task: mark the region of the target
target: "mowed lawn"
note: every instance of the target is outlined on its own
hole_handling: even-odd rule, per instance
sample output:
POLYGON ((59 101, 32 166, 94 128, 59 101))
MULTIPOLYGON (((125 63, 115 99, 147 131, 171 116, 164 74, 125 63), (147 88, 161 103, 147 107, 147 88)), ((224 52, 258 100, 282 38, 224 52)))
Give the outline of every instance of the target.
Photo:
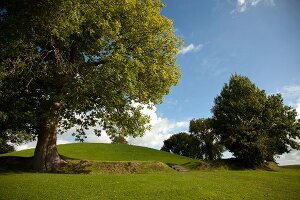
POLYGON ((212 171, 196 171, 184 173, 174 172, 170 173, 148 174, 131 174, 127 175, 117 174, 103 174, 99 175, 81 174, 51 174, 29 173, 0 173, 0 199, 102 199, 202 199, 296 199, 300 200, 300 167, 293 169, 281 169, 277 172, 271 171, 257 171, 253 170, 239 171, 220 170, 212 171))
MULTIPOLYGON (((0 172, 0 199, 56 199, 130 199, 163 199, 252 199, 300 199, 300 166, 292 166, 288 167, 276 167, 275 171, 251 170, 200 170, 181 173, 171 169, 160 173, 134 174, 99 174, 95 173, 87 174, 58 174, 15 172, 0 172)), ((189 162, 198 162, 196 160, 148 148, 125 145, 97 144, 70 144, 58 146, 59 152, 64 155, 70 158, 101 161, 159 161, 165 163, 183 164, 189 162)), ((34 150, 25 150, 4 155, 32 156, 34 150)))

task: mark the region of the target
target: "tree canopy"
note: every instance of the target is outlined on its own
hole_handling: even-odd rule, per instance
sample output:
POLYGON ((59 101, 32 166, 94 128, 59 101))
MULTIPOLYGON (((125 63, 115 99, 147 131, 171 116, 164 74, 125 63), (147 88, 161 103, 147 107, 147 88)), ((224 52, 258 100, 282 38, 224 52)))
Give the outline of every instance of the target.
POLYGON ((97 126, 102 127, 94 132, 99 136, 104 129, 111 136, 116 134, 138 136, 142 134, 148 127, 149 118, 141 113, 142 106, 135 106, 139 103, 150 106, 162 102, 162 97, 169 92, 172 85, 176 85, 180 76, 180 72, 176 62, 176 55, 181 45, 181 40, 176 36, 171 20, 161 15, 161 11, 164 6, 160 0, 93 0, 89 1, 77 0, 47 0, 43 1, 29 0, 5 0, 0 2, 0 100, 0 116, 1 124, 0 131, 1 135, 24 133, 38 139, 34 160, 34 168, 43 171, 55 170, 60 159, 55 146, 57 131, 63 131, 76 126, 77 130, 76 135, 78 139, 84 138, 85 130, 90 126, 97 126))
POLYGON ((184 132, 180 132, 180 133, 172 135, 171 137, 166 140, 164 140, 164 144, 161 150, 164 151, 177 154, 180 155, 193 158, 197 158, 202 159, 202 155, 200 154, 198 142, 196 139, 196 138, 189 134, 184 132))
POLYGON ((111 143, 114 144, 128 144, 128 143, 125 137, 121 135, 115 135, 110 138, 111 139, 111 143))
POLYGON ((268 140, 268 146, 266 150, 267 153, 266 158, 267 161, 274 161, 274 156, 279 155, 290 152, 291 149, 300 149, 300 146, 298 141, 300 137, 300 119, 297 120, 297 114, 296 110, 289 106, 284 105, 282 97, 279 93, 275 95, 268 96, 266 102, 265 107, 263 112, 262 121, 264 125, 264 131, 266 132, 268 140))
POLYGON ((212 123, 213 121, 209 118, 205 119, 201 118, 203 119, 194 119, 190 121, 189 130, 192 136, 196 138, 198 142, 199 147, 199 151, 201 151, 197 153, 203 156, 201 157, 206 160, 213 160, 220 159, 224 150, 224 146, 220 144, 220 140, 219 136, 215 134, 212 123))
POLYGON ((197 159, 212 160, 220 159, 224 150, 224 146, 220 144, 219 136, 216 135, 212 125, 212 121, 209 117, 208 119, 194 119, 190 121, 189 129, 189 133, 181 132, 177 134, 172 135, 171 137, 166 140, 164 140, 164 144, 161 150, 193 158, 197 159))
POLYGON ((0 139, 0 154, 11 152, 16 150, 15 149, 14 146, 13 146, 9 144, 8 143, 6 140, 2 139, 0 139))
POLYGON ((274 160, 274 156, 290 151, 292 148, 299 149, 299 144, 295 141, 300 138, 299 120, 296 119, 297 113, 292 107, 284 105, 281 95, 266 95, 265 91, 260 89, 253 84, 247 77, 241 76, 234 74, 230 79, 229 83, 225 84, 219 96, 215 97, 215 104, 213 108, 213 125, 217 135, 221 137, 221 141, 229 151, 233 153, 235 157, 239 159, 248 165, 256 165, 268 160, 274 160))

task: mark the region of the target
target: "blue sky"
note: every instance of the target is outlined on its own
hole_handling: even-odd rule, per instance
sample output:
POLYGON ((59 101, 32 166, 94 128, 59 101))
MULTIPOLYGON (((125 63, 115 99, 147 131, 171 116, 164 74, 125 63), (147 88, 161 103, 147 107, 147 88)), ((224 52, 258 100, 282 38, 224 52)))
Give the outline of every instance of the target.
MULTIPOLYGON (((300 0, 163 0, 167 7, 163 9, 162 14, 173 20, 177 34, 183 38, 185 42, 184 47, 178 56, 177 63, 181 66, 182 78, 177 86, 173 87, 169 95, 165 96, 163 104, 155 106, 154 110, 144 109, 144 113, 150 115, 151 119, 152 129, 140 138, 128 138, 129 143, 132 144, 160 149, 165 139, 178 132, 188 130, 189 120, 195 118, 210 117, 214 99, 220 92, 225 83, 229 81, 231 74, 235 73, 247 76, 260 88, 265 90, 269 94, 280 92, 283 96, 286 104, 291 105, 300 113, 300 0)), ((281 156, 277 161, 281 164, 300 164, 300 151, 292 151, 291 153, 281 156)), ((87 142, 111 142, 105 133, 99 138, 93 135, 92 131, 87 131, 87 142)), ((74 142, 70 131, 58 137, 58 144, 74 142)), ((34 147, 36 143, 28 143, 17 148, 21 149, 34 147)))
MULTIPOLYGON (((225 83, 229 80, 231 74, 235 73, 247 76, 260 88, 265 90, 269 94, 280 92, 283 96, 286 104, 293 106, 300 113, 300 5, 300 1, 295 0, 197 0, 165 0, 166 7, 162 13, 173 20, 176 31, 185 41, 184 49, 178 56, 178 63, 181 67, 183 76, 179 85, 173 88, 172 92, 166 97, 164 103, 157 107, 157 115, 172 121, 187 121, 193 118, 210 117, 214 99, 220 92, 225 83)), ((277 161, 283 164, 300 163, 300 151, 293 151, 289 154, 281 156, 277 161)))
MULTIPOLYGON (((248 0, 243 1, 231 0, 165 0, 166 7, 162 13, 173 20, 178 34, 185 40, 185 47, 195 47, 178 56, 178 63, 181 67, 183 76, 179 85, 173 88, 171 94, 166 97, 164 104, 158 106, 158 113, 166 117, 176 120, 183 120, 190 118, 209 117, 214 98, 219 94, 225 82, 229 80, 231 74, 236 73, 248 76, 258 87, 265 89, 267 93, 285 92, 285 88, 300 86, 300 0, 248 0)), ((287 103, 296 104, 298 99, 286 99, 287 103)))

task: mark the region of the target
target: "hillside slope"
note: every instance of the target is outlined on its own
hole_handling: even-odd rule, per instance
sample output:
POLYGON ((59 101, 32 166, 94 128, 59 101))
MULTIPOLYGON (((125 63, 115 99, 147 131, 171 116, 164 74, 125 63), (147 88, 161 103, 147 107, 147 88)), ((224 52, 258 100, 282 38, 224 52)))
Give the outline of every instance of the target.
MULTIPOLYGON (((104 161, 157 161, 162 162, 168 164, 176 164, 180 165, 191 162, 197 162, 197 160, 186 157, 157 150, 145 147, 136 146, 132 145, 114 144, 92 143, 75 143, 69 144, 58 145, 58 150, 60 154, 66 157, 73 159, 87 160, 104 161)), ((21 156, 28 157, 33 155, 34 149, 19 151, 1 155, 2 156, 21 156)))

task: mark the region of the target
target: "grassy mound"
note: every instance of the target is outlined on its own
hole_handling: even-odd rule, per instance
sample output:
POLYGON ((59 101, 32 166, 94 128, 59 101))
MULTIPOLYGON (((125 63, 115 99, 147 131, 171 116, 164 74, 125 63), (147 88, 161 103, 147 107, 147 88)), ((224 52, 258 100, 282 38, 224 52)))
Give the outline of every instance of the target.
MULTIPOLYGON (((91 173, 144 173, 162 171, 168 171, 167 167, 170 166, 179 165, 191 170, 237 170, 254 169, 243 166, 236 159, 227 159, 212 161, 201 161, 190 158, 145 147, 131 145, 117 144, 86 143, 85 143, 75 143, 71 144, 58 145, 59 153, 69 160, 70 165, 66 166, 66 168, 63 172, 68 173, 74 171, 74 173, 88 172, 91 173), (152 167, 157 165, 157 163, 161 163, 160 167, 152 167), (84 160, 84 164, 79 161, 84 160)), ((34 149, 29 149, 0 155, 1 156, 17 156, 28 157, 33 156, 34 149)), ((278 171, 278 166, 274 163, 265 163, 265 164, 255 169, 278 171)))
MULTIPOLYGON (((154 161, 162 162, 168 164, 178 164, 178 165, 190 162, 195 162, 197 160, 182 156, 161 151, 145 147, 131 145, 117 144, 88 143, 75 143, 69 144, 58 145, 58 150, 60 154, 68 158, 72 159, 83 160, 106 161, 154 161)), ((4 154, 1 156, 17 156, 28 157, 33 156, 34 149, 28 149, 30 150, 25 150, 4 154)))
MULTIPOLYGON (((161 171, 165 172, 171 169, 167 166, 178 165, 190 165, 192 166, 200 162, 194 159, 149 148, 131 145, 115 144, 84 143, 75 143, 71 144, 58 145, 58 149, 59 153, 69 160, 70 165, 68 165, 63 171, 67 173, 73 171, 77 173, 83 172, 94 173, 148 173, 161 171), (84 163, 77 161, 79 160, 84 160, 84 163)), ((27 149, 29 150, 18 151, 1 155, 2 156, 16 156, 29 157, 33 156, 34 149, 27 149)))

